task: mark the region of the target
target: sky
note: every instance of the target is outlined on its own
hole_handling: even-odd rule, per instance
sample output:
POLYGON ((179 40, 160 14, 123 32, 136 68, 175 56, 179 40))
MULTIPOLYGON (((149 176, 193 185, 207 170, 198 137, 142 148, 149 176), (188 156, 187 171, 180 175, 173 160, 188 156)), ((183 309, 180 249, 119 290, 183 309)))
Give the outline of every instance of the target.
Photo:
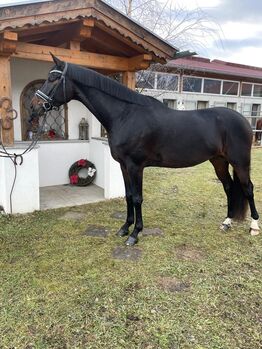
POLYGON ((182 5, 186 5, 189 10, 197 6, 202 8, 218 26, 218 28, 220 39, 210 39, 203 53, 209 58, 214 59, 219 59, 232 62, 262 67, 262 0, 173 0, 182 5))
MULTIPOLYGON (((262 67, 262 0, 170 0, 178 4, 187 7, 189 11, 197 7, 201 8, 205 11, 216 26, 218 33, 217 37, 212 37, 206 42, 204 51, 198 53, 203 56, 213 59, 219 59, 231 62, 244 64, 262 67)), ((0 0, 0 4, 7 4, 28 2, 28 0, 0 0)))

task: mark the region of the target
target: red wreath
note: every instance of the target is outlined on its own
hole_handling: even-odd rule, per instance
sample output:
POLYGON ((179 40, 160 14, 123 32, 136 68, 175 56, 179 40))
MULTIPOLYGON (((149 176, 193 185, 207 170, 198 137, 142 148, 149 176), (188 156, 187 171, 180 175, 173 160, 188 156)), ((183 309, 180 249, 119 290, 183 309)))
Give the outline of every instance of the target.
POLYGON ((81 159, 76 162, 70 167, 69 172, 70 184, 73 185, 82 186, 86 186, 91 183, 95 179, 96 175, 96 169, 93 163, 85 159, 81 159), (88 173, 85 178, 81 177, 78 176, 79 171, 84 168, 88 169, 88 173))

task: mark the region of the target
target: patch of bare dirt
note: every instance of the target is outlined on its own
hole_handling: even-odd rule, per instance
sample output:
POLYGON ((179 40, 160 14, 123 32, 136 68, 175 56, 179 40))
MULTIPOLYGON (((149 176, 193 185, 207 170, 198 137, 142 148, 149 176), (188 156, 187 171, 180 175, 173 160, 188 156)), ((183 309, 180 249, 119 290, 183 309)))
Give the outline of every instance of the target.
POLYGON ((157 280, 157 282, 158 286, 164 290, 171 292, 181 292, 186 291, 190 289, 190 285, 189 282, 186 282, 174 277, 162 277, 157 280))
POLYGON ((181 245, 175 249, 175 253, 176 257, 178 260, 189 261, 198 261, 203 260, 205 256, 203 252, 203 251, 193 247, 185 245, 181 245))

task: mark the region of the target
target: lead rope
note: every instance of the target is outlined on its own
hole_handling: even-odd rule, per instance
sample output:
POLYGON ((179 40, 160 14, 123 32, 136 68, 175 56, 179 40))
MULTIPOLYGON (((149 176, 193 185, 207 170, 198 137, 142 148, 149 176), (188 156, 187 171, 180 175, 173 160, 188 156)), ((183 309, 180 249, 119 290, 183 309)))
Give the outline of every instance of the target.
MULTIPOLYGON (((4 145, 2 141, 2 139, 0 139, 0 146, 1 146, 3 150, 0 150, 0 157, 5 158, 9 158, 12 162, 14 166, 14 178, 12 184, 12 185, 9 196, 10 210, 11 215, 13 212, 12 197, 17 177, 17 165, 21 166, 22 165, 24 160, 23 157, 25 154, 31 152, 35 147, 40 138, 42 132, 46 121, 47 112, 45 112, 44 115, 42 124, 38 129, 36 136, 36 137, 23 152, 19 154, 13 153, 9 153, 4 145)), ((2 127, 2 122, 0 119, 0 130, 2 127)), ((2 209, 4 211, 3 206, 2 209)), ((0 134, 1 136, 1 131, 0 134)))

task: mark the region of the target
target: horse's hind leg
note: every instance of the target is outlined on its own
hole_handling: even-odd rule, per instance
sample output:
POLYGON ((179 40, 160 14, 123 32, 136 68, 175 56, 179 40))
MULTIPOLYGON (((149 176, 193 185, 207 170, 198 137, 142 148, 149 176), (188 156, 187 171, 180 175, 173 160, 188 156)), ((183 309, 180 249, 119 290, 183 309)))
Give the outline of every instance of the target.
POLYGON ((229 164, 227 160, 225 158, 221 157, 217 157, 210 160, 210 161, 214 167, 217 176, 220 181, 222 182, 224 190, 226 194, 227 198, 227 205, 228 209, 227 212, 227 217, 222 224, 221 227, 222 230, 227 231, 231 226, 233 215, 233 181, 229 172, 228 167, 229 169, 229 164))
POLYGON ((250 179, 250 170, 248 165, 248 167, 244 167, 234 166, 234 174, 238 179, 242 188, 244 195, 248 202, 250 207, 252 222, 251 220, 250 231, 251 235, 258 235, 260 230, 259 227, 258 223, 259 215, 256 208, 255 203, 253 189, 253 184, 250 179))

